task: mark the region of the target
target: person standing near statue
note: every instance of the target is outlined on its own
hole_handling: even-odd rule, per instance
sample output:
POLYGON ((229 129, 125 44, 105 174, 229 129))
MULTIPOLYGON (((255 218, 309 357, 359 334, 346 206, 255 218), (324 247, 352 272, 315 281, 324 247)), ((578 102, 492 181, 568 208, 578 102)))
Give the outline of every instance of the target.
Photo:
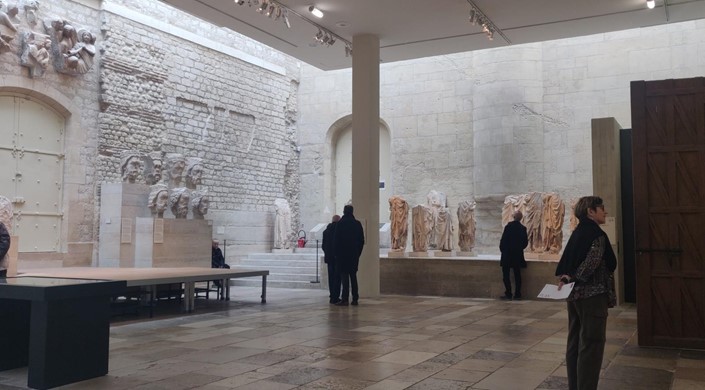
POLYGON ((352 305, 357 305, 359 299, 357 278, 356 274, 358 270, 359 258, 362 252, 364 245, 364 232, 361 223, 353 217, 353 205, 346 205, 343 212, 343 216, 336 225, 335 229, 334 238, 335 265, 341 279, 342 285, 342 292, 341 301, 335 304, 346 307, 349 303, 350 288, 352 288, 352 305))
POLYGON ((8 260, 6 257, 8 251, 10 247, 11 241, 10 235, 8 230, 5 226, 3 222, 0 222, 0 277, 6 277, 8 266, 9 268, 8 260))
POLYGON ((331 222, 327 226, 322 235, 322 247, 324 254, 324 262, 327 264, 329 291, 329 302, 332 304, 336 304, 341 301, 340 297, 341 289, 341 283, 340 276, 335 267, 335 247, 334 242, 336 225, 340 219, 340 215, 334 215, 331 222))
POLYGON ((568 319, 568 332, 566 354, 566 364, 568 380, 570 390, 597 390, 603 358, 606 336, 608 308, 616 306, 616 298, 613 273, 617 265, 617 260, 608 237, 599 225, 606 223, 606 213, 602 198, 595 196, 587 196, 579 199, 575 206, 574 213, 579 221, 577 226, 571 235, 556 269, 555 275, 559 277, 559 291, 565 283, 576 282, 567 299, 568 319))
POLYGON ((520 223, 523 216, 520 210, 513 213, 513 221, 508 223, 505 227, 501 238, 499 247, 501 252, 500 266, 502 267, 503 280, 505 287, 505 294, 500 298, 507 300, 522 300, 521 287, 521 268, 526 268, 526 263, 523 250, 528 246, 528 241, 527 228, 520 223), (513 269, 515 285, 514 294, 512 294, 512 289, 510 277, 510 269, 513 269))

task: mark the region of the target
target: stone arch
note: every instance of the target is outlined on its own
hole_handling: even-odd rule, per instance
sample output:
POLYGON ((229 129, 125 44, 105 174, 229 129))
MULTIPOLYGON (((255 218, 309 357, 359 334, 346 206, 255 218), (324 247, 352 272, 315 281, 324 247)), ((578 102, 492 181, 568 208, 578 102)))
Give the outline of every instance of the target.
MULTIPOLYGON (((326 136, 324 159, 324 172, 330 173, 325 177, 324 190, 325 208, 330 211, 330 215, 342 213, 342 206, 349 198, 344 200, 348 189, 341 189, 341 181, 346 181, 340 177, 341 167, 341 147, 351 151, 351 143, 346 142, 352 137, 352 114, 340 118, 329 127, 326 136)), ((384 181, 385 188, 380 189, 380 222, 387 221, 388 217, 388 207, 386 199, 393 194, 393 182, 391 178, 391 133, 390 128, 384 120, 380 118, 380 179, 384 181)), ((348 172, 346 168, 342 172, 348 172)))
MULTIPOLYGON (((70 200, 66 193, 67 184, 66 180, 68 167, 64 163, 70 161, 73 155, 69 156, 68 147, 72 139, 76 140, 81 127, 76 116, 72 114, 79 111, 71 99, 46 83, 15 76, 4 76, 3 84, 0 88, 0 97, 13 97, 26 100, 38 107, 43 107, 55 116, 58 121, 62 122, 63 138, 59 149, 60 159, 62 159, 62 166, 58 174, 60 178, 60 197, 58 201, 58 211, 64 215, 58 224, 59 230, 57 239, 58 243, 52 252, 59 253, 68 253, 69 232, 67 215, 69 208, 70 200)), ((27 247, 23 250, 22 240, 20 236, 20 250, 24 252, 36 252, 27 247)), ((76 156, 78 151, 76 148, 76 156)))

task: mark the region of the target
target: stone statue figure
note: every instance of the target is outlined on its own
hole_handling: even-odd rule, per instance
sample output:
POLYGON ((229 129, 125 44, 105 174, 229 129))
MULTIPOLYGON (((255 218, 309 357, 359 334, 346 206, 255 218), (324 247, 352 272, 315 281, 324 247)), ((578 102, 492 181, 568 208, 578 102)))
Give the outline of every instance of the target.
POLYGON ((458 245, 461 251, 468 252, 472 251, 475 245, 476 223, 474 213, 476 205, 476 201, 466 201, 468 200, 459 203, 457 212, 459 229, 458 245))
POLYGON ((191 195, 189 189, 181 187, 182 188, 178 188, 172 189, 169 198, 169 206, 172 212, 176 219, 186 219, 188 214, 189 208, 190 199, 191 195))
POLYGON ((207 214, 209 207, 209 197, 205 191, 193 191, 190 203, 191 212, 192 210, 193 219, 204 219, 204 215, 207 214))
POLYGON ((163 184, 155 184, 150 187, 150 192, 148 200, 148 206, 152 212, 152 214, 155 214, 157 218, 163 218, 164 211, 166 210, 169 203, 169 194, 167 186, 163 184))
POLYGON ((13 206, 11 201, 6 197, 0 195, 0 221, 4 224, 8 231, 12 232, 13 220, 13 206))
POLYGON ((21 35, 21 48, 20 61, 21 65, 28 68, 30 77, 41 77, 47 69, 50 61, 51 40, 47 38, 42 38, 38 39, 34 33, 30 32, 23 32, 21 35))
POLYGON ((526 205, 526 214, 524 214, 524 219, 527 230, 529 244, 528 247, 530 252, 539 253, 543 251, 543 243, 541 237, 541 233, 543 202, 543 194, 539 192, 532 192, 528 194, 528 201, 526 205))
POLYGON ((563 237, 562 230, 565 211, 565 204, 557 193, 545 193, 543 196, 543 207, 542 230, 543 247, 544 251, 552 254, 556 254, 561 250, 563 237))
POLYGON ((203 170, 202 159, 194 157, 188 157, 186 165, 186 187, 192 189, 196 189, 198 185, 200 185, 202 180, 203 170))
POLYGON ((79 39, 69 51, 64 54, 65 58, 66 66, 69 70, 78 74, 86 74, 92 67, 96 50, 94 45, 96 40, 96 35, 85 29, 79 29, 78 34, 79 39))
POLYGON ((440 209, 446 207, 446 195, 442 193, 435 190, 431 190, 427 195, 427 204, 430 208, 432 213, 432 221, 433 219, 432 228, 428 241, 429 247, 434 249, 439 247, 438 245, 435 227, 437 222, 438 217, 438 213, 440 209))
POLYGON ((433 215, 430 207, 423 205, 418 205, 412 208, 412 225, 413 229, 412 234, 412 244, 414 252, 424 252, 428 250, 429 246, 428 241, 430 233, 433 227, 433 215))
POLYGON ((142 170, 142 159, 138 152, 131 151, 127 150, 122 153, 121 166, 121 170, 122 178, 123 182, 130 183, 135 183, 137 178, 142 170))
POLYGON ((575 215, 575 206, 578 200, 578 198, 571 198, 569 202, 570 202, 569 208, 570 212, 569 219, 569 230, 570 232, 574 231, 577 226, 579 221, 577 217, 575 215))
POLYGON ((504 202, 502 210, 502 226, 506 226, 509 222, 513 221, 513 216, 515 211, 521 211, 524 216, 525 214, 525 208, 527 196, 526 194, 517 194, 515 195, 510 195, 506 196, 504 202))
POLYGON ((37 25, 38 21, 37 15, 39 7, 39 0, 25 0, 24 3, 25 17, 29 25, 33 28, 37 25))
POLYGON ((435 225, 437 244, 437 248, 443 251, 453 251, 453 231, 452 216, 448 207, 444 207, 439 209, 435 225))
POLYGON ((158 151, 150 152, 145 158, 144 175, 145 180, 148 185, 152 185, 161 182, 162 178, 163 166, 163 162, 162 153, 158 151))
POLYGON ((291 244, 289 238, 291 234, 291 211, 287 200, 279 198, 274 201, 275 210, 274 233, 274 249, 289 249, 291 244))
POLYGON ((167 165, 168 183, 170 188, 175 188, 181 186, 182 178, 184 171, 186 167, 186 161, 183 155, 176 153, 168 153, 166 156, 167 165))
POLYGON ((389 198, 391 229, 391 251, 404 251, 406 247, 408 234, 408 217, 409 207, 407 202, 400 196, 393 196, 389 198))
POLYGON ((6 11, 4 10, 5 6, 5 1, 0 0, 0 28, 0 50, 0 54, 8 51, 12 51, 11 41, 14 39, 17 32, 17 26, 13 23, 12 19, 16 17, 18 12, 18 7, 14 6, 9 6, 6 11))

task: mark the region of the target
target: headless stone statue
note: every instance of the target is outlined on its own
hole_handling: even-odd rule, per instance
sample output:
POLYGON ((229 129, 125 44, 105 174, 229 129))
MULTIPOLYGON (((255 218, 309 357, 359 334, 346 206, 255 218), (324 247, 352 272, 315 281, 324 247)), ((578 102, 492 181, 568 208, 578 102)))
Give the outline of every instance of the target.
POLYGON ((391 247, 392 251, 404 251, 406 247, 408 234, 408 215, 409 207, 407 202, 400 196, 393 196, 389 198, 391 230, 391 247))

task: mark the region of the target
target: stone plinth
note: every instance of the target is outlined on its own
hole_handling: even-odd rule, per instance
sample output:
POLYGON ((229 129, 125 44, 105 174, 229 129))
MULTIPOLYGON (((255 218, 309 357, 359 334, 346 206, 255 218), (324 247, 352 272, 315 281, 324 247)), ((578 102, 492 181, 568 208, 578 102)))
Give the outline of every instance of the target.
MULTIPOLYGON (((502 274, 498 256, 491 257, 483 256, 482 258, 464 259, 440 258, 436 257, 416 258, 380 258, 381 294, 418 295, 468 297, 481 298, 499 298, 504 292, 504 286, 502 282, 502 274)), ((546 283, 555 283, 557 279, 554 275, 556 263, 548 261, 529 261, 528 267, 522 270, 522 294, 525 299, 534 299, 546 283)))
POLYGON ((454 251, 445 251, 435 250, 437 251, 432 251, 432 255, 435 257, 454 257, 456 256, 456 252, 454 251))
POLYGON ((17 275, 18 252, 19 238, 18 236, 11 236, 11 240, 10 247, 6 255, 8 256, 8 260, 7 277, 13 277, 17 275))
POLYGON ((538 255, 538 260, 552 261, 556 262, 560 260, 561 255, 560 254, 542 253, 538 255))
POLYGON ((389 251, 388 253, 388 257, 402 258, 407 257, 407 253, 403 251, 389 251))
POLYGON ((423 252, 409 252, 407 253, 408 257, 428 257, 430 256, 429 251, 425 251, 423 252))
POLYGON ((474 257, 478 255, 475 252, 471 251, 458 251, 457 253, 456 251, 456 256, 461 257, 474 257))

